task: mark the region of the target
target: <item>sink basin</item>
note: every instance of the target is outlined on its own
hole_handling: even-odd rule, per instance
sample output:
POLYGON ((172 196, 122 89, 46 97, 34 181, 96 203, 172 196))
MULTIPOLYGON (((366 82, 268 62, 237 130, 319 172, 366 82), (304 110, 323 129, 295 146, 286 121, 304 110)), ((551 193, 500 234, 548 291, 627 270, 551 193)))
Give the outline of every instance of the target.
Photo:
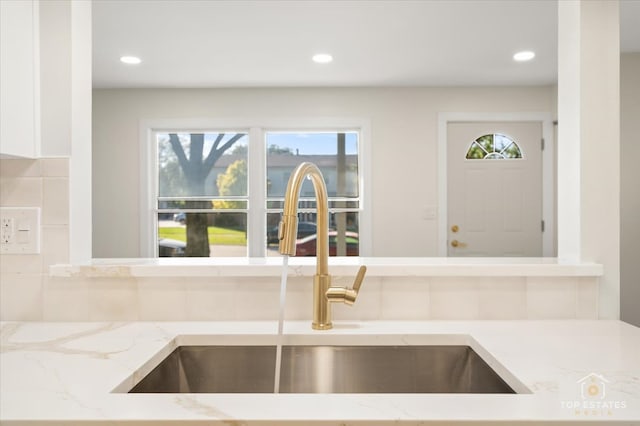
MULTIPOLYGON (((427 345, 411 346, 287 345, 282 348, 280 384, 280 393, 503 393, 512 394, 516 392, 468 345, 427 345)), ((276 347, 271 345, 237 345, 223 346, 201 345, 186 345, 177 347, 131 389, 129 393, 272 393, 274 386, 274 370, 276 355, 276 347)))

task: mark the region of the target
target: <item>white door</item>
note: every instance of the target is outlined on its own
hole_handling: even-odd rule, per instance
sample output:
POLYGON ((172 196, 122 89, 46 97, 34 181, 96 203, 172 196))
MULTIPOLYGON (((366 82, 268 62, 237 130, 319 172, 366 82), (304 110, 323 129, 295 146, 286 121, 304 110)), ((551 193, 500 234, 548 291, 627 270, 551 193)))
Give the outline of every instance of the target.
POLYGON ((447 128, 447 138, 448 256, 508 257, 513 256, 542 257, 542 122, 450 122, 447 128))

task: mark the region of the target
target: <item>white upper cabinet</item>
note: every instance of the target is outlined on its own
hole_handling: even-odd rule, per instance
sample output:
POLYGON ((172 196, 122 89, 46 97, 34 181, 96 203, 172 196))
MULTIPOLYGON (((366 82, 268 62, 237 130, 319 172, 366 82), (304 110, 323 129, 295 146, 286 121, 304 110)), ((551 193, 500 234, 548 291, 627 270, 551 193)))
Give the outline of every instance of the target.
POLYGON ((39 100, 40 96, 39 71, 39 2, 34 0, 1 0, 0 5, 0 152, 1 157, 13 156, 35 158, 40 155, 40 115, 39 100))

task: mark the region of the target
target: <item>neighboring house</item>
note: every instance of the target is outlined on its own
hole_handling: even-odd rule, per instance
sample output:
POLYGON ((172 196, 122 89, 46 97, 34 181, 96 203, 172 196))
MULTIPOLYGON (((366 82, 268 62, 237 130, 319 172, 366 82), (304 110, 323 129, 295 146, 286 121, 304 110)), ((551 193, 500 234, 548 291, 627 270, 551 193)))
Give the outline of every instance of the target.
MULTIPOLYGON (((337 196, 337 166, 336 155, 275 155, 269 154, 267 158, 268 169, 267 174, 268 197, 280 197, 284 196, 289 177, 293 169, 302 162, 312 162, 318 166, 323 174, 327 186, 328 196, 337 196)), ((238 160, 247 158, 243 155, 228 154, 221 157, 217 162, 206 179, 205 186, 208 194, 218 195, 218 189, 216 183, 218 175, 225 173, 228 166, 238 160)), ((340 195, 356 197, 358 188, 357 155, 346 155, 346 186, 347 192, 340 195)), ((313 196, 313 189, 306 190, 304 186, 302 196, 313 196)))

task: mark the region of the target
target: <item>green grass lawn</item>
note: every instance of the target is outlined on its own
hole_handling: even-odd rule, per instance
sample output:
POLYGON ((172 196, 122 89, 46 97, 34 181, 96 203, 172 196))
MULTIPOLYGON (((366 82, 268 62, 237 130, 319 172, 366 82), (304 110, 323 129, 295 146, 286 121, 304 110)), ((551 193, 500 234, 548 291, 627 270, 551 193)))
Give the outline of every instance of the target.
MULTIPOLYGON (((245 232, 232 229, 216 227, 208 227, 209 242, 213 245, 245 245, 247 244, 245 232)), ((159 238, 166 238, 186 242, 186 227, 159 227, 158 232, 159 238)))

